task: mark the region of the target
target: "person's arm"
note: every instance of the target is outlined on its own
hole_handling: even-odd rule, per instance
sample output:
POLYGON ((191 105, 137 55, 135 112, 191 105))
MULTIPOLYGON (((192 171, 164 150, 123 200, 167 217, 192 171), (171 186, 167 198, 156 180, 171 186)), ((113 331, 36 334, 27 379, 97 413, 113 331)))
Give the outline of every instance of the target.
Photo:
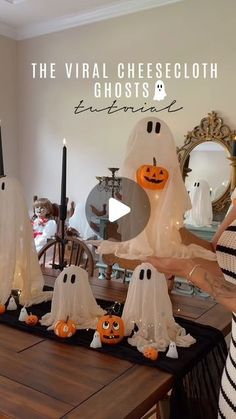
POLYGON ((215 251, 217 243, 220 237, 225 230, 236 218, 236 206, 233 206, 232 208, 223 221, 216 232, 212 239, 212 245, 215 251))
POLYGON ((189 279, 193 284, 197 286, 211 295, 221 304, 226 308, 232 312, 236 312, 236 285, 233 284, 225 280, 224 277, 212 275, 212 274, 199 265, 194 265, 188 273, 185 270, 185 278, 189 279), (194 270, 190 276, 191 270, 194 270))
POLYGON ((212 245, 212 243, 197 236, 184 227, 183 227, 179 230, 181 237, 182 243, 185 245, 195 244, 200 246, 206 249, 211 251, 215 251, 212 245))
POLYGON ((160 258, 150 257, 146 260, 153 265, 160 272, 170 275, 176 275, 185 278, 204 291, 211 295, 220 303, 226 307, 230 311, 236 312, 236 285, 230 283, 225 280, 223 274, 219 271, 217 275, 206 268, 206 266, 201 266, 201 260, 198 260, 199 264, 193 259, 160 258))

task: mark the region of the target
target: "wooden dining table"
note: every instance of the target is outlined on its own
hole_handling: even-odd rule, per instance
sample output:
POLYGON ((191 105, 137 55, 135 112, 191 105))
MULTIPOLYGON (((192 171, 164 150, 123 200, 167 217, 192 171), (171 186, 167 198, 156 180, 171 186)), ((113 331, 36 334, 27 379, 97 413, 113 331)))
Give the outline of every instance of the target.
MULTIPOLYGON (((157 368, 137 364, 79 346, 65 344, 38 336, 33 333, 28 333, 0 324, 0 418, 45 419, 43 418, 116 419, 128 418, 133 419, 139 419, 171 389, 173 382, 173 376, 157 368)), ((226 336, 230 331, 231 323, 231 314, 213 300, 201 298, 194 296, 171 295, 174 314, 204 324, 216 327, 226 336)), ((90 282, 95 297, 120 302, 125 302, 128 285, 118 280, 109 281, 92 278, 90 282)), ((54 285, 55 276, 47 274, 44 281, 48 285, 54 285)))

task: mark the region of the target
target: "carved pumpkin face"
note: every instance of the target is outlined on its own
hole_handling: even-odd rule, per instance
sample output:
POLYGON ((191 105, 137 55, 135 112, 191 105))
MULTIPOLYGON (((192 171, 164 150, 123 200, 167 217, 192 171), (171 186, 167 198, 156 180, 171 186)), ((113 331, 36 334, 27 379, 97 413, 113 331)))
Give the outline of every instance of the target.
POLYGON ((158 357, 158 353, 157 349, 152 347, 149 347, 145 349, 143 354, 144 354, 145 357, 152 360, 156 360, 158 357))
POLYGON ((73 320, 69 320, 67 319, 66 321, 62 320, 57 321, 54 327, 54 333, 58 336, 63 338, 67 338, 70 337, 76 333, 76 325, 74 321, 73 320))
POLYGON ((38 317, 35 315, 31 314, 26 318, 25 323, 31 326, 33 326, 37 324, 38 322, 38 317))
POLYGON ((143 165, 139 167, 136 173, 136 175, 137 181, 139 185, 146 189, 155 190, 161 190, 164 188, 169 176, 169 175, 168 171, 164 168, 162 167, 156 166, 156 160, 157 159, 153 158, 153 165, 143 165))
POLYGON ((102 343, 113 344, 111 345, 116 344, 120 342, 123 338, 124 336, 124 323, 122 319, 118 316, 112 315, 113 314, 108 314, 106 315, 101 317, 98 322, 97 326, 97 330, 100 334, 100 338, 102 343))

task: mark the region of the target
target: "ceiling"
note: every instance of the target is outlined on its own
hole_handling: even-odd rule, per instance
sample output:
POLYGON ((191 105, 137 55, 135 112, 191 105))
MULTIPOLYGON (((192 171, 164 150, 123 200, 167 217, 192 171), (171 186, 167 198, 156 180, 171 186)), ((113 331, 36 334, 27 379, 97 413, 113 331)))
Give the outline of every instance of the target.
POLYGON ((19 40, 24 39, 73 27, 131 13, 177 2, 183 0, 0 0, 0 34, 19 40))

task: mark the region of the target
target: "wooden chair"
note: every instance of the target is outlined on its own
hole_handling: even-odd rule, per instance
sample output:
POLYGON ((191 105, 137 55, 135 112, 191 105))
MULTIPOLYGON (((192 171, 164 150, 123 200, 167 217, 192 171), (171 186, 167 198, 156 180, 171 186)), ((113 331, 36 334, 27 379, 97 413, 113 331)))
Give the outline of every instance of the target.
MULTIPOLYGON (((66 267, 72 265, 80 266, 88 271, 89 276, 93 276, 94 268, 94 262, 92 254, 90 250, 86 244, 82 241, 75 237, 66 237, 65 254, 64 259, 66 267)), ((62 250, 62 244, 59 238, 51 240, 39 251, 38 255, 38 259, 43 272, 47 273, 52 269, 55 273, 55 268, 59 265, 60 257, 62 250)))

